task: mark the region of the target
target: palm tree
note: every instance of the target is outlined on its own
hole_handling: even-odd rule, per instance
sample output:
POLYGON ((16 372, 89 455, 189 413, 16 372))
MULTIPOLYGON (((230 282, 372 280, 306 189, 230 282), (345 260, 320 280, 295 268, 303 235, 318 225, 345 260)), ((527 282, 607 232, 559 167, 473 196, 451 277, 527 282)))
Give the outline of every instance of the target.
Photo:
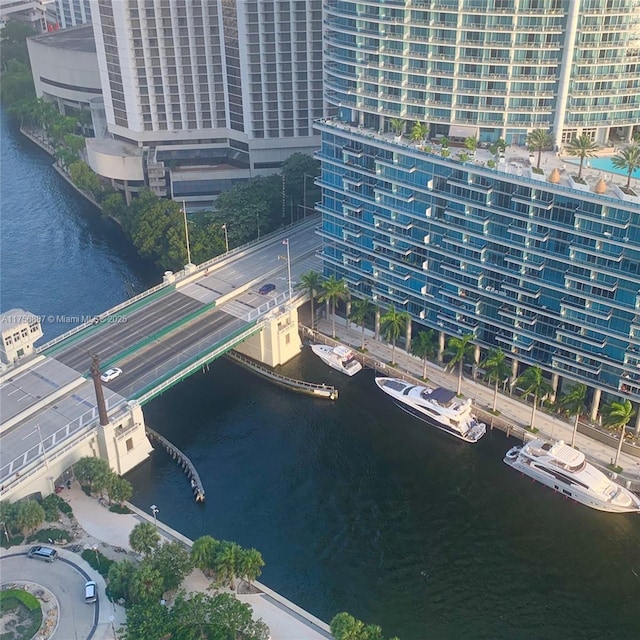
POLYGON ((395 347, 396 341, 410 320, 410 316, 408 312, 404 311, 397 311, 394 305, 391 305, 385 314, 380 319, 381 328, 386 339, 392 342, 392 364, 395 363, 395 347))
POLYGON ((419 122, 415 122, 412 128, 411 133, 411 140, 415 142, 422 142, 426 137, 428 133, 428 127, 423 123, 419 122))
POLYGON ((619 457, 626 432, 626 428, 635 413, 632 405, 630 401, 626 399, 621 402, 617 401, 613 401, 608 405, 603 422, 605 426, 613 430, 620 429, 620 438, 617 449, 614 465, 618 466, 619 457))
POLYGON ((239 562, 242 549, 236 542, 221 541, 214 562, 215 562, 214 569, 219 583, 222 584, 228 583, 232 590, 234 587, 234 581, 238 573, 239 562))
POLYGON ((569 416, 575 416, 574 426, 571 443, 572 448, 574 446, 578 429, 579 419, 586 409, 586 405, 587 385, 578 383, 570 388, 567 394, 563 395, 560 401, 560 406, 566 411, 569 416))
POLYGON ((425 331, 419 331, 412 342, 411 347, 412 356, 413 355, 423 360, 423 371, 422 378, 426 380, 427 374, 427 362, 429 358, 433 358, 437 352, 436 338, 435 333, 431 328, 425 331))
POLYGON ((538 403, 541 400, 553 390, 551 385, 544 377, 542 369, 538 366, 534 366, 528 368, 515 382, 524 389, 522 395, 525 399, 528 395, 533 394, 534 398, 531 417, 531 429, 534 429, 535 416, 538 403))
POLYGON ((537 165, 535 166, 540 170, 541 154, 543 150, 551 145, 553 141, 553 139, 550 133, 541 129, 537 129, 532 131, 527 135, 526 144, 529 151, 538 153, 537 165))
POLYGON ((319 301, 327 304, 332 320, 332 336, 335 340, 336 335, 335 326, 335 310, 337 302, 345 300, 349 294, 344 279, 337 280, 333 274, 328 279, 323 282, 322 287, 323 292, 319 299, 319 301))
POLYGON ((210 536, 206 535, 200 537, 194 541, 191 551, 191 558, 194 565, 203 571, 205 575, 210 576, 215 564, 215 557, 222 542, 210 536))
POLYGON ((480 365, 485 369, 487 382, 494 384, 494 394, 492 411, 496 413, 498 390, 498 385, 510 374, 510 367, 506 359, 506 355, 501 348, 496 348, 489 351, 486 358, 480 365))
POLYGON ((472 354, 474 347, 470 343, 474 336, 473 334, 467 334, 461 337, 451 337, 447 343, 447 353, 452 356, 447 365, 447 369, 451 370, 458 364, 458 377, 457 394, 461 394, 461 388, 464 364, 472 354))
POLYGON ((634 143, 627 146, 616 155, 612 160, 613 165, 617 168, 627 171, 628 180, 625 188, 630 189, 630 183, 633 172, 640 167, 640 144, 634 143))
POLYGON ((322 280, 321 274, 312 270, 300 275, 298 283, 295 286, 296 289, 303 289, 310 295, 311 311, 311 327, 313 330, 315 323, 315 314, 314 307, 315 297, 318 293, 320 289, 322 280))
POLYGON ((390 125, 393 131, 397 136, 401 136, 404 126, 404 120, 400 118, 394 118, 390 120, 390 125))
POLYGON ((129 538, 129 543, 131 547, 135 552, 147 555, 157 548, 160 541, 160 537, 154 525, 144 522, 136 525, 131 532, 129 538))
POLYGON ((477 149, 478 143, 478 139, 472 136, 465 138, 464 143, 466 149, 470 151, 472 156, 474 155, 477 149))
POLYGON ((579 168, 578 179, 582 178, 581 177, 584 161, 587 158, 593 157, 599 148, 599 146, 587 135, 583 133, 579 136, 572 139, 567 149, 567 153, 572 156, 580 158, 580 163, 579 168))
POLYGON ((265 563, 260 552, 253 548, 241 550, 238 562, 238 571, 241 577, 246 579, 250 589, 252 580, 256 580, 261 574, 261 570, 265 563))
POLYGON ((375 306, 367 297, 363 299, 357 299, 352 302, 349 318, 350 319, 362 328, 362 340, 361 349, 364 350, 365 346, 365 324, 367 320, 374 312, 375 306))

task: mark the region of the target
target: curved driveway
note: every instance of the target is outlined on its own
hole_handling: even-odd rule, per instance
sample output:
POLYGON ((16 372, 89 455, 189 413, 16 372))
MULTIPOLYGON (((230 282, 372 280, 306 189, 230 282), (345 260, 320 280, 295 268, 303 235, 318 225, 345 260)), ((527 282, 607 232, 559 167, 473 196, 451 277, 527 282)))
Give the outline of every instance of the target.
POLYGON ((2 583, 6 584, 15 581, 30 581, 46 588, 54 594, 59 603, 59 623, 53 638, 63 640, 89 640, 94 637, 97 628, 100 612, 100 600, 105 599, 104 582, 99 576, 89 575, 79 564, 85 565, 84 561, 75 554, 59 549, 59 559, 52 563, 26 558, 26 547, 21 551, 4 552, 0 558, 2 583), (95 605, 85 604, 84 599, 84 584, 90 578, 98 583, 99 599, 95 605))

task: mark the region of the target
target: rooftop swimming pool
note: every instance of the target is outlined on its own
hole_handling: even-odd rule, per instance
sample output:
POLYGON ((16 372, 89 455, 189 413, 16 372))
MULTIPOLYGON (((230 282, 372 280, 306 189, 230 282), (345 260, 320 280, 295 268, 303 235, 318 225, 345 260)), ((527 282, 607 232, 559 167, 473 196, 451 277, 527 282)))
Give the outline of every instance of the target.
MULTIPOLYGON (((614 166, 611 157, 595 157, 586 159, 584 163, 584 168, 589 168, 599 170, 604 172, 613 173, 626 177, 628 176, 627 172, 614 166)), ((636 169, 632 174, 632 178, 640 179, 640 169, 636 169)), ((579 160, 573 159, 573 158, 567 161, 575 164, 579 164, 579 160)))

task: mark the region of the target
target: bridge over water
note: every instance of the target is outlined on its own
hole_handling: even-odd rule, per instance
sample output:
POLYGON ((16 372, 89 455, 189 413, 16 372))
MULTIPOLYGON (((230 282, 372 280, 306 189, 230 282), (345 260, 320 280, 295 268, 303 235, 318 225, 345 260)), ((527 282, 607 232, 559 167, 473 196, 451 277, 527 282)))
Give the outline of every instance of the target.
MULTIPOLYGON (((38 348, 37 355, 0 377, 0 482, 4 498, 14 498, 38 490, 47 494, 70 460, 85 455, 106 455, 115 470, 123 473, 145 458, 150 448, 145 436, 141 406, 227 351, 265 330, 268 318, 289 312, 287 321, 278 321, 276 334, 290 327, 297 334, 297 322, 289 323, 297 305, 305 300, 305 293, 293 291, 293 299, 289 301, 287 250, 282 241, 288 239, 292 282, 309 269, 320 270, 319 241, 315 231, 316 220, 311 219, 198 266, 189 265, 180 273, 166 275, 164 282, 38 348), (98 428, 98 412, 93 384, 89 376, 90 354, 99 354, 103 369, 121 367, 122 375, 103 386, 112 432, 98 428), (257 292, 264 283, 274 283, 277 290, 265 296, 257 292)), ((265 347, 277 351, 275 363, 298 352, 278 345, 265 347)))

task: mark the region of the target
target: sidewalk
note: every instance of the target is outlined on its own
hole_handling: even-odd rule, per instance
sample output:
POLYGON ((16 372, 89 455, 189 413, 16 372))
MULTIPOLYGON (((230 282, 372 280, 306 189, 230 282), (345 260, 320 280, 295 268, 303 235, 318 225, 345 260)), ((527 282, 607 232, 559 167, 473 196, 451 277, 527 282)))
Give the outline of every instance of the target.
MULTIPOLYGON (((129 514, 117 514, 110 511, 96 499, 88 496, 74 483, 71 490, 66 489, 60 494, 72 507, 74 516, 86 534, 74 542, 88 546, 96 546, 99 551, 110 559, 120 561, 127 557, 121 552, 116 552, 114 547, 120 547, 132 553, 129 543, 129 536, 134 527, 142 521, 154 523, 153 518, 131 504, 126 505, 135 513, 129 514)), ((326 640, 331 638, 328 625, 297 606, 259 582, 251 582, 262 592, 255 594, 236 594, 239 600, 248 604, 254 609, 254 619, 261 619, 269 626, 272 640, 326 640)), ((196 568, 186 577, 181 586, 187 593, 198 592, 206 593, 212 581, 196 568)), ((179 541, 191 547, 192 541, 159 520, 157 526, 162 539, 166 541, 179 541)), ((124 619, 116 616, 116 628, 118 622, 124 623, 124 619)), ((95 638, 101 640, 114 637, 107 635, 95 638)))
MULTIPOLYGON (((501 419, 523 427, 530 425, 532 408, 530 404, 526 404, 517 397, 499 393, 498 398, 498 407, 501 419)), ((539 410, 536 414, 535 426, 539 429, 540 436, 571 443, 573 425, 559 418, 539 410)), ((588 459, 602 468, 609 464, 615 456, 616 449, 582 434, 578 433, 575 446, 586 455, 588 459)), ((462 381, 462 392, 464 396, 472 398, 476 405, 486 410, 491 409, 493 405, 493 389, 466 377, 462 381)), ((362 330, 351 323, 347 329, 344 318, 337 317, 336 322, 336 340, 359 349, 362 342, 362 330)), ((451 389, 457 389, 457 373, 451 373, 431 362, 427 362, 427 378, 431 384, 451 389)), ((395 353, 396 368, 420 379, 423 371, 423 361, 409 354, 396 346, 395 353)), ((365 345, 368 355, 386 364, 391 362, 392 348, 390 344, 374 340, 371 331, 365 331, 365 345)), ((640 458, 621 452, 619 464, 623 469, 619 479, 630 480, 636 488, 640 482, 640 458)), ((318 331, 329 337, 332 333, 332 322, 321 318, 317 324, 318 331)))

